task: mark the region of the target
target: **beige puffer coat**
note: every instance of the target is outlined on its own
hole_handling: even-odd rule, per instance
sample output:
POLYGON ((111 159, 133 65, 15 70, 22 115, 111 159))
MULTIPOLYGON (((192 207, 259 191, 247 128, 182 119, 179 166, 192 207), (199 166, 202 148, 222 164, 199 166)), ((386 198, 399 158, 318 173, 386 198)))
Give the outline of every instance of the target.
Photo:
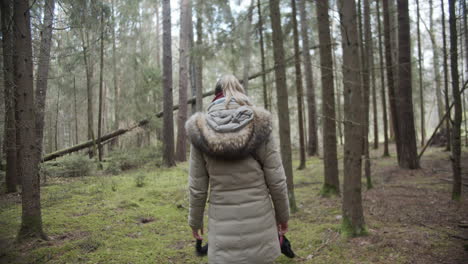
POLYGON ((209 192, 208 229, 208 241, 209 245, 208 256, 209 263, 223 264, 227 263, 246 264, 272 263, 281 254, 276 224, 288 221, 289 209, 286 180, 279 152, 271 134, 271 114, 265 110, 257 107, 241 106, 232 100, 227 109, 223 98, 211 103, 206 114, 200 113, 195 114, 186 122, 186 130, 192 144, 190 157, 189 186, 190 195, 189 226, 197 228, 203 227, 203 215, 207 197, 209 192))

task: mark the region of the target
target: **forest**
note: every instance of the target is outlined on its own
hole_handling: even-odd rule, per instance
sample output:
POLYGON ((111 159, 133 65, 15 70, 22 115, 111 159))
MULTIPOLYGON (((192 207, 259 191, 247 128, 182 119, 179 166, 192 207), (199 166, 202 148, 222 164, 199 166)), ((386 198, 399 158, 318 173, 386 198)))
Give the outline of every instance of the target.
POLYGON ((214 98, 216 81, 225 74, 236 75, 253 104, 271 112, 273 123, 272 137, 277 141, 286 178, 291 215, 288 235, 296 258, 279 257, 275 263, 468 263, 468 32, 466 0, 161 0, 0 0, 1 18, 0 99, 0 263, 208 263, 208 258, 195 255, 195 240, 188 225, 190 146, 185 124, 192 114, 205 111, 214 98))

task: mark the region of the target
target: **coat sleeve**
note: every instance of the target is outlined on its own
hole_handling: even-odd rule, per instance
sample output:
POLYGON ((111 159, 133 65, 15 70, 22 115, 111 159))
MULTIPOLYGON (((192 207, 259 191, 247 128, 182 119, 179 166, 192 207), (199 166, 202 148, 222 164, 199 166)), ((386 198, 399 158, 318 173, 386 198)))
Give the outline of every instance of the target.
POLYGON ((286 178, 280 154, 276 144, 271 134, 268 139, 261 145, 257 153, 262 164, 266 183, 270 192, 275 210, 276 219, 277 223, 283 223, 289 221, 289 202, 286 178))
POLYGON ((203 228, 203 216, 207 198, 209 179, 204 158, 201 152, 196 148, 192 144, 190 153, 189 178, 189 214, 188 221, 190 226, 194 228, 203 228))

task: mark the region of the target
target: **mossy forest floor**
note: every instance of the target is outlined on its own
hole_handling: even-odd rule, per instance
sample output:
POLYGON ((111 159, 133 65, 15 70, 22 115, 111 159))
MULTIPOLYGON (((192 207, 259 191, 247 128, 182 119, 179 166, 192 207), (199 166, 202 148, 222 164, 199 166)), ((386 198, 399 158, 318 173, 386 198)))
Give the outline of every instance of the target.
MULTIPOLYGON (((49 178, 47 184, 42 187, 42 202, 44 229, 51 240, 47 241, 30 240, 24 243, 14 242, 20 223, 21 210, 19 194, 0 195, 0 263, 207 263, 207 258, 196 257, 194 253, 194 241, 187 223, 188 204, 187 189, 187 163, 182 163, 175 168, 167 169, 159 168, 150 164, 135 170, 128 171, 116 176, 103 175, 74 178, 49 178)), ((381 149, 372 152, 372 173, 374 188, 370 190, 363 189, 363 202, 368 236, 346 239, 340 234, 341 216, 341 198, 323 198, 318 195, 323 182, 323 170, 322 159, 309 157, 306 170, 295 172, 295 187, 299 211, 291 217, 289 237, 298 257, 292 260, 282 256, 275 263, 468 263, 468 229, 459 226, 468 223, 468 188, 464 187, 462 200, 458 202, 451 201, 451 166, 448 153, 439 148, 431 148, 422 159, 422 170, 409 171, 398 169, 394 158, 381 158, 381 149)), ((468 176, 468 155, 464 155, 462 162, 465 181, 468 176)))

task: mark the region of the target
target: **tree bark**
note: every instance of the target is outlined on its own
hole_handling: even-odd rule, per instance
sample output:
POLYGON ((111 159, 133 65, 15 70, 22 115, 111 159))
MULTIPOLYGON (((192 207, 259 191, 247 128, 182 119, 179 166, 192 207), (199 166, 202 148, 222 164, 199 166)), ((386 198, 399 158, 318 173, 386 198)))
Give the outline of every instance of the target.
POLYGON ((163 110, 166 114, 163 115, 163 162, 165 166, 170 167, 175 166, 174 151, 174 138, 173 115, 172 110, 173 106, 172 83, 172 63, 171 40, 171 13, 170 0, 163 0, 163 76, 163 110))
MULTIPOLYGON (((261 57, 261 68, 262 72, 265 72, 266 63, 265 62, 265 51, 264 42, 263 25, 263 21, 261 9, 261 5, 260 0, 257 0, 258 22, 259 41, 261 57)), ((270 107, 268 97, 268 93, 266 81, 266 75, 262 75, 262 85, 263 97, 264 105, 265 109, 270 110, 270 107)))
POLYGON ((451 64, 452 90, 454 101, 454 117, 452 129, 452 153, 451 157, 453 174, 452 199, 459 201, 461 198, 462 185, 461 170, 461 134, 462 112, 461 96, 459 90, 458 56, 457 37, 458 39, 457 32, 456 17, 455 4, 456 0, 449 0, 449 14, 450 36, 451 64))
POLYGON ((17 191, 17 185, 19 182, 17 152, 16 140, 17 142, 16 131, 15 104, 15 91, 13 57, 15 51, 14 40, 13 23, 11 22, 13 17, 13 1, 0 0, 2 35, 3 65, 4 87, 5 113, 5 127, 4 131, 5 135, 4 143, 6 155, 6 171, 5 180, 7 193, 12 193, 17 191))
POLYGON ((195 56, 196 72, 196 79, 195 77, 196 83, 196 108, 199 112, 203 111, 203 54, 202 50, 203 46, 203 20, 204 0, 197 0, 196 21, 196 26, 197 38, 196 42, 197 52, 195 56))
POLYGON ((315 94, 315 90, 313 76, 313 69, 311 63, 311 58, 309 50, 309 42, 307 18, 306 7, 306 0, 298 0, 299 7, 299 11, 301 27, 302 47, 302 51, 304 68, 307 97, 308 126, 308 137, 307 152, 309 156, 314 156, 318 155, 318 146, 317 123, 316 105, 315 94))
POLYGON ((302 83, 301 60, 299 50, 299 35, 298 30, 297 15, 296 0, 291 0, 292 14, 292 19, 293 35, 294 45, 295 67, 295 75, 296 87, 298 111, 298 117, 299 139, 299 145, 300 163, 298 167, 298 171, 299 170, 305 169, 306 165, 305 136, 303 118, 303 90, 302 83))
POLYGON ((343 203, 342 207, 343 211, 343 217, 342 228, 345 234, 349 236, 357 236, 365 233, 365 227, 362 204, 361 189, 362 139, 362 94, 359 69, 360 62, 359 53, 359 42, 357 34, 357 22, 356 6, 354 1, 338 0, 338 6, 341 24, 343 55, 343 81, 345 104, 345 125, 344 134, 345 138, 344 151, 344 178, 343 203))
POLYGON ((394 134, 395 140, 397 142, 396 146, 397 152, 397 156, 401 155, 400 154, 400 144, 398 144, 399 140, 399 124, 397 116, 397 109, 395 93, 394 72, 392 52, 391 27, 390 15, 388 0, 383 0, 384 28, 384 35, 385 53, 385 57, 387 76, 388 90, 390 109, 390 115, 392 123, 392 130, 394 134))
POLYGON ((426 138, 425 131, 425 118, 424 97, 423 85, 422 72, 422 52, 421 45, 420 28, 419 24, 420 20, 420 15, 419 0, 416 0, 417 12, 417 28, 418 50, 418 64, 419 86, 420 108, 420 116, 421 142, 421 146, 424 146, 425 142, 425 136, 426 138))
POLYGON ((55 150, 58 150, 58 127, 59 113, 60 107, 59 109, 60 103, 60 89, 57 89, 57 93, 56 110, 55 121, 54 132, 54 136, 55 150))
POLYGON ((45 104, 47 91, 48 79, 52 33, 53 21, 54 18, 55 0, 46 0, 44 6, 44 19, 41 32, 41 41, 39 53, 39 62, 37 70, 36 88, 35 92, 36 124, 36 139, 37 149, 39 153, 39 158, 42 154, 43 146, 43 133, 45 118, 44 114, 45 110, 45 104))
POLYGON ((270 16, 272 27, 272 37, 275 66, 275 78, 277 94, 277 104, 279 129, 281 156, 287 180, 289 201, 291 211, 296 213, 297 209, 294 192, 293 176, 291 147, 290 130, 289 107, 288 102, 288 94, 286 80, 285 61, 284 57, 283 36, 281 25, 281 21, 279 4, 279 0, 270 0, 270 16))
POLYGON ((186 147, 187 143, 186 138, 185 123, 187 119, 188 109, 186 102, 188 95, 189 66, 189 53, 190 39, 189 32, 192 25, 191 20, 191 16, 189 16, 189 10, 191 7, 191 0, 182 0, 181 4, 180 13, 181 24, 180 33, 179 56, 179 109, 177 119, 177 139, 175 159, 178 161, 186 161, 186 147))
POLYGON ((370 77, 372 73, 373 67, 370 66, 373 65, 373 52, 371 31, 370 18, 370 11, 369 0, 363 0, 364 10, 364 29, 365 41, 363 47, 364 51, 362 55, 364 55, 363 60, 363 81, 364 79, 363 88, 363 105, 364 121, 363 125, 364 155, 364 167, 365 175, 366 179, 367 189, 372 189, 371 170, 370 158, 369 149, 369 138, 370 116, 369 112, 370 108, 370 77))
POLYGON ((75 144, 78 144, 79 140, 78 125, 78 119, 77 106, 76 89, 76 83, 75 76, 73 76, 73 86, 74 104, 74 109, 75 133, 75 144))
MULTIPOLYGON (((112 4, 111 9, 112 29, 111 34, 112 32, 112 73, 113 85, 114 109, 113 116, 114 114, 113 130, 117 130, 120 124, 119 107, 120 98, 119 97, 120 92, 119 91, 118 81, 117 62, 116 35, 115 37, 116 30, 115 9, 115 5, 114 0, 110 3, 112 4)), ((119 139, 115 138, 111 143, 109 147, 110 150, 113 150, 118 147, 119 143, 119 139)), ((159 33, 157 28, 157 37, 156 46, 157 46, 156 50, 157 54, 157 65, 160 61, 159 54, 159 33)))
POLYGON ((42 223, 40 197, 40 187, 38 169, 40 158, 35 139, 35 115, 34 102, 33 79, 32 48, 31 32, 29 8, 29 0, 18 0, 14 2, 13 31, 15 36, 14 41, 15 46, 14 61, 14 77, 16 88, 15 92, 16 104, 16 119, 18 130, 18 159, 18 163, 22 185, 22 212, 21 227, 18 234, 18 240, 33 237, 47 239, 42 228, 42 223))
POLYGON ((388 146, 389 142, 388 131, 388 122, 386 93, 385 89, 384 60, 382 44, 381 22, 380 13, 380 7, 379 5, 380 1, 376 1, 377 7, 376 6, 377 12, 378 34, 379 53, 380 71, 381 93, 382 104, 382 108, 384 140, 384 147, 383 156, 386 157, 390 156, 388 146))
POLYGON ((398 155, 398 160, 400 168, 415 169, 419 168, 419 161, 417 157, 417 147, 414 121, 412 97, 411 51, 410 28, 408 5, 408 0, 399 0, 397 5, 398 11, 398 45, 399 49, 398 54, 398 62, 399 70, 398 79, 399 83, 396 95, 398 99, 397 104, 397 113, 399 132, 399 136, 396 143, 400 145, 400 152, 398 155))
POLYGON ((333 66, 331 46, 331 42, 330 25, 328 11, 329 10, 328 1, 316 1, 316 7, 320 48, 320 60, 322 88, 323 141, 324 163, 324 185, 322 189, 322 194, 325 195, 335 194, 339 195, 340 191, 338 174, 338 167, 337 154, 335 105, 333 66))
POLYGON ((254 2, 255 1, 251 0, 251 3, 247 12, 247 18, 244 22, 243 28, 244 32, 244 37, 243 46, 244 46, 242 54, 243 66, 243 79, 242 77, 243 82, 242 84, 247 94, 248 92, 248 80, 250 68, 251 46, 251 33, 252 15, 254 6, 254 2))
POLYGON ((98 134, 97 138, 98 152, 98 158, 99 162, 102 162, 103 154, 102 144, 101 144, 100 140, 102 133, 103 113, 102 115, 103 107, 103 85, 104 79, 103 81, 104 59, 104 12, 102 8, 101 13, 100 24, 101 28, 100 45, 100 66, 99 87, 99 91, 98 114, 98 134))
MULTIPOLYGON (((444 82, 444 87, 445 95, 444 93, 445 103, 445 111, 448 112, 449 103, 448 76, 448 59, 446 43, 446 38, 445 19, 444 2, 445 1, 441 0, 442 19, 442 27, 443 49, 443 60, 444 82)), ((451 147, 451 139, 450 122, 451 118, 450 113, 447 114, 449 115, 446 121, 446 136, 447 140, 446 151, 450 151, 451 147)))

